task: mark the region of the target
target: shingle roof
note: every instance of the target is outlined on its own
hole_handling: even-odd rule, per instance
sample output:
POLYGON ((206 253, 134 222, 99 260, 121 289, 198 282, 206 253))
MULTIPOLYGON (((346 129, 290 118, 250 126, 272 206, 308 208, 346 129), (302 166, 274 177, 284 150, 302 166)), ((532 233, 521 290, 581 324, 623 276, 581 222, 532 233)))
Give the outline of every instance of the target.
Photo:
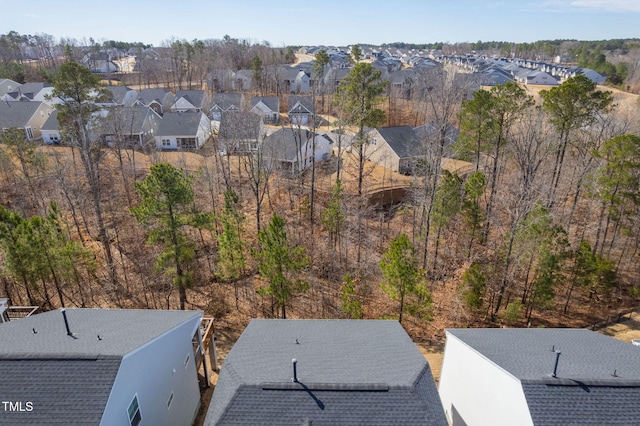
POLYGON ((253 320, 245 330, 225 360, 207 416, 204 424, 278 424, 282 425, 319 424, 398 424, 447 425, 444 414, 428 364, 399 324, 395 321, 313 320, 253 320), (299 383, 293 383, 292 358, 296 358, 299 383))
POLYGON ((164 89, 148 88, 149 89, 144 89, 139 92, 138 96, 138 100, 144 104, 148 106, 151 102, 156 101, 162 104, 163 101, 166 94, 171 93, 164 89))
POLYGON ((274 132, 265 138, 263 142, 263 155, 268 158, 275 159, 282 161, 294 162, 298 161, 298 153, 305 145, 308 140, 312 137, 312 133, 306 129, 288 128, 282 128, 274 132))
POLYGON ((385 140, 390 147, 397 154, 399 158, 407 158, 414 157, 425 154, 425 147, 417 140, 416 135, 412 127, 408 126, 395 126, 393 127, 381 127, 376 129, 385 140))
POLYGON ((15 359, 16 357, 31 358, 44 355, 48 357, 76 357, 81 355, 100 356, 122 356, 156 338, 172 328, 195 316, 200 315, 200 311, 177 311, 94 309, 66 309, 68 321, 75 338, 67 336, 63 316, 60 310, 51 311, 4 324, 0 328, 0 360, 8 358, 15 359), (102 340, 97 339, 98 334, 102 340), (37 333, 33 334, 33 328, 37 333))
POLYGON ((266 106, 273 112, 279 112, 279 101, 278 97, 274 96, 269 96, 265 97, 252 97, 251 102, 251 106, 254 107, 261 102, 266 106))
POLYGON ((623 425, 639 424, 640 416, 640 350, 629 344, 588 330, 568 329, 452 329, 446 331, 456 337, 520 381, 533 423, 537 425, 623 425), (551 377, 557 354, 551 350, 560 351, 556 377, 551 377))
POLYGON ((3 401, 30 402, 33 408, 30 412, 10 412, 0 408, 0 424, 99 424, 113 386, 123 356, 153 340, 195 316, 201 316, 201 311, 110 310, 106 309, 67 309, 66 314, 73 337, 67 335, 63 314, 59 309, 2 324, 0 328, 0 392, 3 401))
POLYGON ((33 116, 41 105, 43 102, 30 102, 26 101, 24 102, 0 102, 0 130, 3 128, 10 128, 17 127, 21 128, 26 126, 29 121, 33 116))
POLYGON ((242 109, 244 106, 244 95, 241 93, 216 93, 213 98, 213 102, 212 106, 217 106, 225 112, 230 106, 235 106, 239 109, 242 109))
POLYGON ((43 125, 42 124, 41 130, 59 130, 59 122, 57 118, 58 114, 58 110, 54 110, 49 116, 43 125))
MULTIPOLYGON (((32 411, 24 412, 13 412, 3 409, 0 413, 0 424, 12 425, 23 424, 33 425, 38 424, 99 424, 108 400, 122 358, 117 356, 71 359, 0 359, 0 393, 3 401, 21 402, 24 409, 26 402, 32 402, 32 411)), ((25 321, 22 319, 15 322, 25 321)))
POLYGON ((118 104, 122 104, 124 100, 127 93, 132 90, 134 90, 130 88, 125 86, 108 86, 104 88, 111 93, 114 102, 118 104))
POLYGON ((288 98, 288 113, 310 113, 314 111, 314 106, 313 97, 309 96, 302 96, 290 95, 288 98))
POLYGON ((175 99, 177 102, 180 98, 184 98, 193 105, 198 108, 202 108, 207 107, 207 105, 203 105, 205 94, 204 90, 177 90, 176 93, 175 99))
POLYGON ((591 382, 605 380, 620 383, 624 381, 632 381, 640 387, 640 350, 629 344, 588 330, 578 329, 451 329, 446 330, 520 380, 537 380, 548 379, 553 370, 555 359, 553 348, 561 352, 557 374, 558 378, 591 382), (617 378, 611 377, 615 369, 617 373, 617 378))
POLYGON ((165 113, 157 131, 157 136, 179 136, 196 135, 198 132, 203 112, 183 112, 185 113, 176 112, 174 113, 165 113))

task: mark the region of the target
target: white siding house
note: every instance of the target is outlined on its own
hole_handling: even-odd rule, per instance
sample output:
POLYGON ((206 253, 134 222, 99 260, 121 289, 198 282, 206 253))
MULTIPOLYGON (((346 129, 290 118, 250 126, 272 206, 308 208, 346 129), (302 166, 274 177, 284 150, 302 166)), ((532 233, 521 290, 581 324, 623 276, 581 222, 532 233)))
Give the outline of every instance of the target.
POLYGON ((446 329, 446 344, 439 386, 439 393, 449 422, 452 426, 469 425, 625 425, 638 424, 640 411, 640 351, 631 344, 585 329, 517 329, 488 328, 484 329, 446 329))
POLYGON ((0 411, 0 424, 46 424, 139 425, 191 425, 196 417, 200 402, 200 391, 197 369, 202 356, 201 311, 92 309, 68 309, 51 311, 0 324, 0 394, 5 401, 31 402, 32 411, 0 411))
POLYGON ((155 137, 156 147, 159 149, 169 150, 186 149, 197 149, 202 147, 211 136, 212 132, 211 120, 202 112, 190 112, 182 113, 177 112, 173 113, 165 113, 160 124, 155 137))

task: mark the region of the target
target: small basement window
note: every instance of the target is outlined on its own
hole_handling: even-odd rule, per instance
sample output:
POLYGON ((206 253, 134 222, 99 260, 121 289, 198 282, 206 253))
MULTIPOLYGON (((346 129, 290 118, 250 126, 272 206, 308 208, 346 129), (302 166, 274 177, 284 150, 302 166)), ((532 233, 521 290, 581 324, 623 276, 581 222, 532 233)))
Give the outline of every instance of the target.
POLYGON ((139 407, 137 393, 129 405, 128 410, 129 420, 131 426, 138 426, 141 422, 141 415, 139 407))

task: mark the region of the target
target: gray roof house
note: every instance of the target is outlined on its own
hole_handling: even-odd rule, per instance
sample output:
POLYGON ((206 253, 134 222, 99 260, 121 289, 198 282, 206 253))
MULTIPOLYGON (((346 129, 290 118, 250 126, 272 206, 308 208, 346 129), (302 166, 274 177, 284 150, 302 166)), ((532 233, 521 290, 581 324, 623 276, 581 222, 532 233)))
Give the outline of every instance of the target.
POLYGON ((48 83, 40 82, 27 82, 14 88, 14 90, 6 93, 2 99, 6 101, 44 101, 44 96, 39 93, 50 93, 53 89, 48 83))
POLYGON ((67 309, 51 311, 0 324, 0 394, 6 403, 0 414, 0 423, 13 425, 56 424, 136 425, 141 424, 166 425, 191 424, 197 414, 200 396, 194 347, 198 353, 202 339, 200 329, 202 311, 119 310, 103 309, 67 309))
POLYGON ((151 107, 158 115, 163 115, 165 111, 169 111, 175 101, 175 97, 172 93, 165 89, 150 88, 141 90, 138 94, 136 105, 151 107))
POLYGON ((41 138, 41 128, 47 120, 49 116, 55 109, 43 102, 32 102, 0 102, 0 131, 5 129, 14 128, 24 129, 27 140, 36 140, 41 138))
POLYGON ((175 101, 171 108, 171 112, 195 112, 208 111, 210 104, 209 95, 203 90, 178 90, 175 97, 175 101))
POLYGON ((212 120, 220 121, 225 112, 236 112, 244 110, 245 106, 245 98, 243 93, 215 93, 213 97, 213 102, 210 111, 210 116, 212 120))
POLYGON ((62 141, 62 136, 59 127, 58 114, 58 110, 54 110, 49 116, 45 123, 42 125, 41 130, 42 137, 44 142, 48 144, 60 144, 62 141))
POLYGON ((290 95, 288 98, 288 114, 290 122, 294 124, 307 125, 315 114, 314 98, 311 96, 300 96, 290 95))
POLYGON ((280 103, 279 98, 275 96, 261 97, 256 96, 251 98, 251 107, 250 112, 257 114, 262 116, 265 123, 272 124, 278 124, 280 103))
POLYGON ((11 92, 15 92, 17 88, 18 88, 22 85, 21 84, 9 79, 4 78, 0 78, 0 98, 4 96, 6 94, 11 92))
POLYGON ((437 153, 442 145, 442 157, 452 158, 453 154, 451 145, 457 141, 460 133, 458 129, 449 124, 441 127, 435 120, 414 128, 415 135, 421 143, 428 147, 430 152, 437 153), (441 132, 444 128, 444 133, 442 136, 441 132), (444 141, 441 140, 444 135, 444 141))
POLYGON ((254 319, 249 324, 225 359, 204 424, 208 426, 217 425, 309 425, 313 424, 336 425, 356 424, 377 425, 399 424, 404 425, 447 425, 443 410, 428 363, 397 321, 371 320, 272 320, 254 319))
POLYGON ((293 175, 304 170, 311 165, 315 142, 315 161, 320 161, 329 159, 332 149, 332 140, 313 133, 307 129, 296 127, 280 128, 268 136, 263 140, 260 151, 266 163, 266 167, 272 170, 281 170, 293 175))
POLYGON ((212 132, 211 120, 202 112, 173 112, 164 114, 157 131, 155 135, 156 147, 159 149, 171 150, 182 149, 197 149, 203 146, 211 136, 212 132))
POLYGON ((393 126, 391 127, 381 127, 369 130, 368 136, 368 144, 365 145, 365 156, 372 162, 396 172, 403 173, 408 173, 412 171, 418 159, 426 154, 426 150, 425 146, 416 136, 414 129, 409 126, 393 126))
POLYGON ((236 112, 223 114, 218 135, 218 151, 222 154, 243 153, 241 154, 255 152, 263 139, 264 131, 264 124, 261 116, 248 112, 236 112))
POLYGON ((136 101, 138 96, 138 92, 128 87, 124 86, 106 86, 105 88, 111 95, 111 100, 115 105, 128 107, 133 106, 136 101))
POLYGON ((104 140, 108 145, 117 144, 120 146, 132 146, 143 147, 154 141, 154 137, 158 130, 162 117, 157 114, 152 108, 143 106, 121 107, 111 109, 103 124, 103 127, 101 132, 104 140))
POLYGON ((638 424, 640 417, 640 349, 628 343, 584 329, 447 329, 446 334, 446 345, 439 385, 439 391, 450 425, 625 425, 638 424))

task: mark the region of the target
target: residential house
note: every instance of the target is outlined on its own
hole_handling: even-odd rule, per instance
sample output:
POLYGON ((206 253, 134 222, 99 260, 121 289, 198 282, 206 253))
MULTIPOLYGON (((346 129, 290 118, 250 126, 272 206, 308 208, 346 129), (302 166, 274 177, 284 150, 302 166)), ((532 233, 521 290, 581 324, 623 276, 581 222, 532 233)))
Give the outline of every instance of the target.
POLYGON ((251 102, 251 107, 250 112, 262 116, 265 123, 268 124, 278 124, 279 118, 279 109, 280 107, 279 98, 275 96, 271 96, 267 97, 252 97, 251 102))
POLYGON ((17 90, 21 85, 21 84, 9 79, 4 78, 0 78, 0 99, 4 100, 3 96, 8 93, 17 91, 17 90))
POLYGON ((221 121, 223 115, 228 112, 238 112, 244 110, 245 102, 244 94, 240 93, 215 93, 213 97, 213 102, 209 111, 210 119, 217 121, 221 121))
POLYGON ((246 69, 242 69, 234 72, 231 82, 231 90, 236 91, 248 91, 252 90, 253 74, 252 70, 246 69))
POLYGON ((440 157, 453 158, 452 146, 457 140, 460 133, 458 129, 449 124, 439 125, 437 122, 433 121, 414 128, 414 132, 419 142, 420 143, 427 147, 429 152, 436 153, 440 152, 440 157))
POLYGON ((135 104, 138 97, 138 92, 128 87, 124 86, 106 86, 105 88, 110 94, 111 102, 116 105, 119 106, 131 107, 135 104))
POLYGON ((203 112, 192 113, 172 112, 164 114, 161 121, 155 136, 156 146, 159 149, 169 150, 184 149, 197 149, 202 147, 211 136, 212 133, 211 122, 203 112))
POLYGON ((14 425, 57 424, 136 425, 141 424, 166 425, 191 424, 196 417, 200 402, 200 395, 197 370, 204 357, 201 329, 202 311, 127 310, 105 309, 62 309, 34 315, 0 325, 0 394, 5 405, 0 415, 0 423, 14 425))
POLYGON ((324 84, 330 94, 336 91, 340 83, 350 72, 350 68, 332 68, 327 70, 324 76, 324 84))
POLYGON ((85 55, 82 61, 83 65, 87 66, 93 73, 113 73, 118 72, 118 68, 116 64, 112 61, 111 55, 107 52, 100 52, 96 53, 92 53, 85 55))
POLYGON ((289 107, 287 112, 288 114, 289 120, 292 124, 299 125, 306 125, 310 123, 315 116, 315 111, 314 98, 310 96, 298 96, 290 95, 288 98, 289 107))
POLYGON ((232 82, 234 74, 232 70, 226 69, 214 69, 209 75, 207 79, 208 89, 211 91, 218 93, 227 91, 232 90, 232 82))
POLYGON ((62 141, 62 137, 59 126, 58 115, 58 110, 53 110, 41 128, 41 132, 42 136, 44 142, 48 144, 60 144, 62 141))
POLYGON ((426 148, 417 138, 413 128, 409 126, 396 126, 392 127, 381 127, 370 130, 367 136, 368 141, 365 145, 364 151, 367 158, 371 161, 383 167, 399 173, 409 173, 413 171, 416 165, 418 160, 426 154, 426 148))
POLYGON ((281 170, 287 173, 294 174, 303 171, 312 164, 312 158, 315 157, 315 162, 329 159, 332 151, 331 140, 323 137, 303 128, 293 128, 283 128, 276 131, 266 137, 262 143, 260 150, 267 166, 271 170, 281 170), (315 155, 314 154, 314 142, 315 144, 315 155))
POLYGON ((28 82, 17 87, 12 91, 5 94, 2 98, 2 100, 11 102, 14 101, 37 101, 44 102, 46 99, 46 95, 52 94, 53 88, 48 83, 40 82, 28 82))
POLYGON ((628 343, 584 329, 533 329, 446 329, 446 344, 439 386, 439 391, 450 425, 623 425, 639 424, 640 411, 640 350, 628 343))
POLYGON ((290 67, 286 69, 284 77, 285 88, 292 94, 309 93, 311 88, 311 80, 310 73, 298 67, 290 67))
POLYGON ((0 102, 0 130, 15 128, 24 129, 27 140, 38 140, 42 138, 41 128, 54 110, 54 108, 42 102, 32 101, 34 102, 0 102))
POLYGON ((170 107, 171 112, 207 112, 210 105, 209 95, 203 90, 177 90, 174 104, 170 107))
POLYGON ((103 123, 102 133, 102 137, 106 144, 111 145, 142 147, 146 146, 153 142, 159 128, 162 117, 157 114, 152 108, 140 106, 134 106, 130 107, 118 107, 111 110, 103 123))
POLYGON ((248 112, 236 112, 223 114, 218 135, 218 152, 223 155, 230 154, 243 154, 255 152, 263 140, 264 130, 264 124, 261 116, 248 112))
POLYGON ((167 90, 163 89, 150 88, 148 89, 144 89, 139 92, 136 102, 136 105, 144 106, 152 108, 155 112, 161 116, 163 115, 165 111, 169 111, 175 100, 175 96, 167 90))
POLYGON ((541 71, 535 71, 528 75, 526 79, 525 84, 536 85, 558 85, 558 80, 548 73, 541 71))
POLYGON ((444 413, 428 363, 398 322, 387 320, 280 320, 254 319, 249 324, 226 357, 204 422, 205 426, 247 424, 276 425, 345 425, 349 424, 384 425, 447 425, 444 413))

